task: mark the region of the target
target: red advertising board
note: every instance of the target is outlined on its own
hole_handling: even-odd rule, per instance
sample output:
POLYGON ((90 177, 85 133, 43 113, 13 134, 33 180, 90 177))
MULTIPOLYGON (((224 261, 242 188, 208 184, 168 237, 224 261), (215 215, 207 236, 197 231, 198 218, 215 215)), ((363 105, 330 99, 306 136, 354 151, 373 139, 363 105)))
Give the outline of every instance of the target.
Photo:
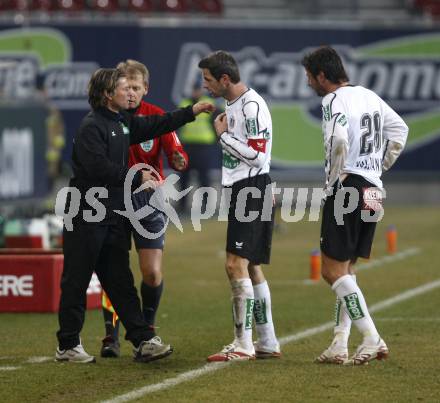
MULTIPOLYGON (((60 282, 63 266, 63 254, 2 254, 0 256, 0 312, 57 312, 60 298, 60 282)), ((94 273, 87 292, 87 309, 98 308, 101 306, 101 286, 95 274, 94 273)))

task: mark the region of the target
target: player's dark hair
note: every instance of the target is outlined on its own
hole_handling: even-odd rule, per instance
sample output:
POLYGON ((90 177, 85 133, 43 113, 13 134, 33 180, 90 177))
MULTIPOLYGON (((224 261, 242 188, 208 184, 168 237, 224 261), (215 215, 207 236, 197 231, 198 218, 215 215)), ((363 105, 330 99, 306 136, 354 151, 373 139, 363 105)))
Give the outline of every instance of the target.
POLYGON ((338 84, 349 81, 348 76, 344 68, 341 58, 335 50, 329 46, 322 46, 312 52, 305 55, 301 62, 305 69, 315 78, 316 78, 322 70, 326 78, 334 84, 338 84))
POLYGON ((232 83, 237 84, 240 80, 240 75, 238 66, 235 60, 232 55, 225 51, 219 50, 209 55, 201 60, 198 65, 199 68, 203 69, 205 68, 209 70, 212 75, 217 81, 220 80, 221 76, 225 74, 229 76, 232 83))
POLYGON ((102 106, 106 106, 106 99, 105 94, 113 94, 116 88, 117 82, 120 78, 125 77, 125 75, 121 70, 108 68, 100 68, 94 72, 89 82, 88 87, 88 101, 92 108, 92 109, 96 109, 102 106))

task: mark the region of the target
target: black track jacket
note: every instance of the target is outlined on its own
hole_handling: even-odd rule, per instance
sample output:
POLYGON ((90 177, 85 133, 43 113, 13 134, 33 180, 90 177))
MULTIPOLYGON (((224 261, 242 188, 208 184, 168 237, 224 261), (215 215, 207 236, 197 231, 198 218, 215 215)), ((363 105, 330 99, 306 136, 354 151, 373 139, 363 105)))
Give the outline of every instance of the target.
MULTIPOLYGON (((84 209, 93 211, 93 207, 85 201, 85 194, 91 187, 105 187, 108 192, 108 198, 99 198, 95 196, 106 208, 105 219, 100 223, 105 224, 115 218, 114 209, 124 210, 124 182, 128 169, 129 145, 143 142, 174 130, 195 119, 191 106, 161 115, 151 115, 144 117, 134 116, 126 112, 115 113, 106 108, 99 108, 88 113, 82 121, 79 129, 74 138, 72 161, 73 176, 70 181, 69 186, 79 189, 81 196, 80 208, 77 217, 81 223, 84 209)), ((137 171, 132 184, 132 188, 136 188, 141 185, 141 172, 137 171)), ((72 203, 68 197, 67 204, 72 203)))

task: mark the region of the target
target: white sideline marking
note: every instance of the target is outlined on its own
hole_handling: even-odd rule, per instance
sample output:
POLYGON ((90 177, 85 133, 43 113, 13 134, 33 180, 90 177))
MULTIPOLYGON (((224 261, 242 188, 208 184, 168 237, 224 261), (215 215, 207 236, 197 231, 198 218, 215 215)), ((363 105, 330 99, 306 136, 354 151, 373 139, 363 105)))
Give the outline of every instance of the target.
MULTIPOLYGON (((355 265, 356 272, 373 268, 381 266, 384 264, 392 263, 420 253, 422 249, 418 248, 410 248, 392 255, 388 255, 363 263, 355 265)), ((287 286, 300 284, 309 285, 314 285, 319 283, 322 279, 316 280, 306 279, 304 280, 283 280, 279 281, 275 280, 270 282, 270 286, 287 286)))
POLYGON ((364 263, 354 266, 356 267, 356 271, 369 269, 375 267, 379 266, 385 263, 391 263, 400 260, 404 259, 410 256, 413 256, 421 252, 421 248, 410 248, 405 250, 404 250, 393 255, 389 255, 381 257, 382 258, 375 259, 369 262, 364 263))
MULTIPOLYGON (((382 266, 382 265, 392 263, 420 253, 422 249, 414 247, 415 248, 409 248, 392 255, 386 255, 376 259, 373 259, 364 263, 357 264, 355 267, 356 271, 360 271, 382 266)), ((314 285, 319 283, 322 279, 316 280, 307 279, 293 280, 286 279, 282 280, 271 280, 269 285, 278 287, 282 286, 303 285, 314 285)), ((199 280, 194 280, 192 284, 202 287, 213 286, 219 286, 225 283, 219 280, 213 280, 197 279, 199 280)))
MULTIPOLYGON (((121 403, 130 401, 141 397, 147 394, 173 387, 181 383, 195 379, 208 373, 216 371, 230 365, 231 362, 215 363, 207 364, 197 369, 185 372, 173 378, 166 379, 165 381, 155 384, 145 386, 107 400, 101 402, 103 403, 121 403)), ((415 288, 403 292, 373 305, 369 309, 370 312, 376 312, 401 302, 425 293, 440 287, 440 279, 439 279, 415 288)), ((324 332, 334 326, 334 322, 327 322, 323 324, 279 339, 281 345, 282 345, 324 332)))
POLYGON ((30 364, 37 363, 41 363, 45 362, 50 361, 54 358, 53 357, 41 356, 33 356, 35 357, 30 357, 24 362, 28 363, 32 363, 30 364))
POLYGON ((419 318, 409 317, 411 318, 399 317, 390 317, 392 318, 384 317, 376 317, 373 321, 396 322, 402 321, 409 322, 435 322, 440 321, 440 317, 435 317, 419 318))
POLYGON ((19 366, 0 366, 0 371, 11 371, 16 370, 22 368, 19 366))

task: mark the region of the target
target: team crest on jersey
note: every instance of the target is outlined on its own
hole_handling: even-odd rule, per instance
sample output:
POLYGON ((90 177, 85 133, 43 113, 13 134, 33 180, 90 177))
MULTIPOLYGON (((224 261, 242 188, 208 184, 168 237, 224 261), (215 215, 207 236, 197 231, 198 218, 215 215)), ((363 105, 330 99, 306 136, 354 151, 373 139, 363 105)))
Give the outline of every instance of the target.
POLYGON ((141 148, 146 152, 148 152, 152 150, 154 142, 154 140, 153 139, 142 143, 140 143, 141 148))

